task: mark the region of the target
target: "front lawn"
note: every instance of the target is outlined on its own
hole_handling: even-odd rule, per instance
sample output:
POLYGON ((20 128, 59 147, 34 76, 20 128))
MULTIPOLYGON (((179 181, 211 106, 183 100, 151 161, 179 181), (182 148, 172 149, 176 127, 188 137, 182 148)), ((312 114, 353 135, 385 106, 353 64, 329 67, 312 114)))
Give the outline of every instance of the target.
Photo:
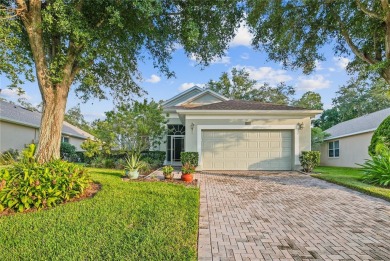
POLYGON ((161 182, 122 182, 120 178, 120 171, 101 169, 91 169, 91 175, 93 180, 101 184, 102 188, 94 198, 66 204, 50 210, 7 216, 0 216, 0 260, 197 260, 197 243, 199 192, 197 188, 161 182))
POLYGON ((390 189, 376 186, 361 182, 361 179, 364 174, 356 168, 334 167, 318 167, 313 171, 319 174, 312 174, 311 176, 325 180, 334 183, 347 187, 354 189, 367 194, 385 199, 390 201, 390 189))

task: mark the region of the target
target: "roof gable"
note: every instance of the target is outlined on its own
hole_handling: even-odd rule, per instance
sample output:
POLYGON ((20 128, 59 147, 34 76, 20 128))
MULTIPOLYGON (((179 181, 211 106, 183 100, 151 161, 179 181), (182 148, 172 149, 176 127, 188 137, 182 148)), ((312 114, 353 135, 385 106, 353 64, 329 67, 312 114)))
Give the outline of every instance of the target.
POLYGON ((390 116, 390 108, 382 110, 372 113, 353 119, 340 123, 324 131, 332 135, 325 139, 328 140, 347 136, 376 130, 376 129, 384 119, 390 116))
POLYGON ((229 99, 211 90, 207 89, 202 92, 186 100, 179 104, 177 105, 180 106, 190 106, 188 107, 197 106, 203 106, 201 105, 211 104, 215 103, 229 100, 229 99))
POLYGON ((238 100, 226 100, 228 101, 223 101, 215 103, 194 107, 190 107, 186 108, 185 106, 181 106, 182 109, 203 111, 206 110, 214 110, 218 111, 220 110, 224 111, 235 110, 240 110, 244 111, 253 110, 281 110, 304 111, 307 109, 285 105, 266 103, 254 101, 238 100))
POLYGON ((203 89, 197 86, 193 86, 193 87, 187 90, 182 92, 175 96, 162 103, 162 106, 166 108, 168 107, 175 106, 197 95, 202 92, 203 92, 203 89))

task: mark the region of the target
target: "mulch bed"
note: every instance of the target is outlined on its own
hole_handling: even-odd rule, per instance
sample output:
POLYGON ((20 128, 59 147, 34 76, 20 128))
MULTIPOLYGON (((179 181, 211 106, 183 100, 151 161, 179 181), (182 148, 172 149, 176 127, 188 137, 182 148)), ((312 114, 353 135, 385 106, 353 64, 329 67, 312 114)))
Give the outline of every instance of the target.
POLYGON ((165 179, 153 178, 149 178, 141 177, 137 179, 131 179, 123 177, 122 176, 122 180, 126 182, 161 182, 178 184, 183 185, 187 187, 197 187, 198 185, 198 179, 193 179, 193 181, 191 182, 186 182, 176 178, 172 179, 165 179))
MULTIPOLYGON (((90 198, 93 198, 101 188, 101 184, 92 182, 91 184, 79 197, 73 198, 69 200, 59 204, 57 206, 65 204, 72 202, 75 202, 90 198)), ((50 208, 43 208, 41 209, 31 208, 22 212, 16 212, 12 210, 8 209, 7 209, 2 212, 0 212, 0 217, 3 216, 7 216, 17 214, 22 214, 34 212, 42 210, 46 210, 54 208, 52 207, 50 208)))

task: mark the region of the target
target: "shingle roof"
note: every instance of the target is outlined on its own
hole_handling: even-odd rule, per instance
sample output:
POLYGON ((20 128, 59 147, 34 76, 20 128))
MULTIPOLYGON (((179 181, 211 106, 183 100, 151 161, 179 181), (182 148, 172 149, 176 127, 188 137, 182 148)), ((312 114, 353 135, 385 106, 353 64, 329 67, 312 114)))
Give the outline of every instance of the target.
MULTIPOLYGON (((0 119, 33 127, 38 128, 40 127, 41 116, 41 112, 32 111, 17 105, 4 101, 0 101, 0 119)), ((62 133, 68 135, 83 138, 93 137, 92 135, 67 122, 63 121, 62 133)))
POLYGON ((229 101, 224 101, 211 104, 204 105, 195 107, 189 107, 177 106, 176 109, 197 110, 307 110, 303 108, 290 106, 259 102, 255 101, 235 100, 227 100, 229 101))
POLYGON ((390 116, 390 108, 382 110, 372 113, 350 120, 340 123, 324 131, 332 135, 325 140, 335 139, 333 138, 348 136, 360 133, 371 131, 376 129, 384 119, 390 116))

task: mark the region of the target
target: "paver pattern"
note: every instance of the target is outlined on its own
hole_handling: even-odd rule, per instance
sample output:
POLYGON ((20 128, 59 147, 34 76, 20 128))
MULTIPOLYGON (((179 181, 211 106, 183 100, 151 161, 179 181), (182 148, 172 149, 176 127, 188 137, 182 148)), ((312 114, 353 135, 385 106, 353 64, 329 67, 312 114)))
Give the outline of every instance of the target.
POLYGON ((390 203, 358 192, 295 172, 255 172, 212 172, 196 174, 196 178, 200 179, 201 195, 198 254, 199 260, 390 260, 390 203))

